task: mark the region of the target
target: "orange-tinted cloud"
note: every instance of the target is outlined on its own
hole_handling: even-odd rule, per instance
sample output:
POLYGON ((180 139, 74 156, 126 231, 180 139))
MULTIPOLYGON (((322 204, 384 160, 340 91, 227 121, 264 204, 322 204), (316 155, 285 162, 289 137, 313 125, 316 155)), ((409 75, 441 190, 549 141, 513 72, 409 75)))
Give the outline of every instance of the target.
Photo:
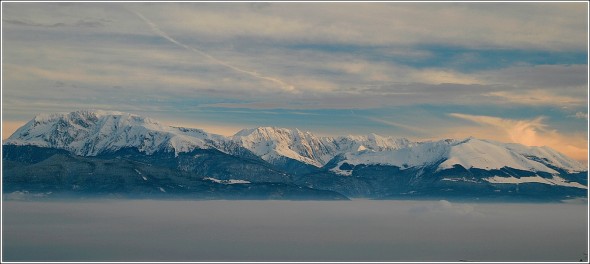
POLYGON ((457 129, 449 133, 452 137, 458 137, 473 136, 507 142, 512 142, 530 146, 548 146, 568 156, 585 163, 588 159, 588 143, 586 134, 582 133, 563 133, 551 128, 543 122, 545 118, 539 117, 529 120, 520 120, 510 119, 488 116, 472 115, 456 113, 452 113, 451 116, 471 121, 478 125, 457 129))

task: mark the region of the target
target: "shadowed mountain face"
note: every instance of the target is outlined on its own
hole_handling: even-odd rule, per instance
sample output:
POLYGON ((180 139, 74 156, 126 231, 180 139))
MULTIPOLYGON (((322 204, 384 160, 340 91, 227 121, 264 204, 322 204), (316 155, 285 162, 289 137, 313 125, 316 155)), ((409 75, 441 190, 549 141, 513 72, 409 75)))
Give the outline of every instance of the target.
POLYGON ((86 196, 160 197, 184 197, 200 199, 342 199, 358 197, 380 199, 454 198, 461 199, 556 200, 587 196, 587 169, 579 163, 547 147, 530 147, 471 138, 463 140, 447 140, 418 142, 372 134, 364 136, 318 137, 309 132, 271 127, 245 129, 230 137, 211 134, 201 130, 166 126, 148 118, 120 112, 92 111, 79 112, 39 115, 16 131, 3 145, 3 190, 8 193, 25 193, 49 196, 81 195, 86 196))

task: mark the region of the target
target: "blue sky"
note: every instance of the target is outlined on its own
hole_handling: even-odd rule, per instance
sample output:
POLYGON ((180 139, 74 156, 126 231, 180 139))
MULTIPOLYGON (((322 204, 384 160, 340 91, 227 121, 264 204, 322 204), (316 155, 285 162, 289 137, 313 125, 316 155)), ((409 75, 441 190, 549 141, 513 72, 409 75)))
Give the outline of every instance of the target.
POLYGON ((295 127, 325 135, 366 134, 371 133, 422 140, 471 136, 530 145, 548 145, 579 160, 587 160, 587 71, 587 3, 2 3, 3 138, 38 113, 71 111, 88 108, 124 111, 149 116, 172 125, 202 128, 211 132, 230 135, 242 128, 261 126, 295 127))

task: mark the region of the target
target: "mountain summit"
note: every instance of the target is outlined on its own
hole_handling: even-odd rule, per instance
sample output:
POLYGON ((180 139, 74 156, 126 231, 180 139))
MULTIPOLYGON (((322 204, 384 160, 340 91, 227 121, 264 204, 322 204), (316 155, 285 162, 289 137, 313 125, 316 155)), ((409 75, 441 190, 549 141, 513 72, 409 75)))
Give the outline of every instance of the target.
POLYGON ((8 145, 29 145, 67 150, 81 156, 95 156, 107 152, 111 152, 128 147, 136 148, 140 151, 149 154, 159 151, 187 152, 196 148, 209 148, 208 142, 220 139, 221 136, 209 134, 201 130, 172 127, 161 124, 154 120, 127 113, 96 110, 94 111, 79 111, 68 113, 42 114, 37 116, 19 129, 4 142, 8 145))
MULTIPOLYGON (((214 183, 228 182, 249 183, 274 181, 305 186, 309 188, 335 191, 348 196, 386 197, 420 189, 424 192, 430 192, 433 186, 453 182, 485 184, 489 186, 506 186, 526 183, 582 189, 587 189, 587 169, 580 163, 548 147, 531 147, 482 139, 470 138, 461 140, 447 139, 436 141, 415 142, 404 138, 385 137, 374 134, 363 136, 320 137, 297 129, 262 127, 242 130, 230 137, 212 134, 199 129, 167 126, 151 119, 128 113, 95 110, 39 115, 20 128, 4 142, 4 160, 21 159, 25 148, 30 152, 32 148, 43 153, 63 151, 75 159, 86 158, 122 157, 123 153, 130 159, 129 153, 134 153, 132 159, 156 166, 168 162, 168 169, 177 170, 191 174, 200 179, 215 179, 214 183)), ((23 166, 40 166, 35 162, 29 161, 23 166)), ((12 171, 19 175, 24 172, 18 170, 12 171)))
POLYGON ((19 129, 3 143, 7 145, 28 145, 66 150, 81 156, 93 156, 116 151, 123 148, 134 148, 148 155, 158 152, 189 152, 196 149, 207 149, 216 148, 224 152, 230 152, 220 146, 226 146, 231 143, 241 146, 266 161, 271 162, 281 159, 291 159, 321 168, 339 154, 345 158, 339 163, 358 164, 383 164, 407 167, 426 166, 442 161, 438 168, 444 169, 459 165, 467 168, 498 169, 506 166, 518 169, 556 173, 552 166, 570 172, 578 172, 587 170, 582 164, 548 147, 529 147, 517 144, 509 144, 472 138, 461 140, 446 139, 438 141, 412 142, 404 138, 385 137, 374 134, 363 136, 318 137, 310 132, 273 127, 260 127, 252 129, 244 129, 230 137, 207 133, 200 129, 166 126, 157 121, 133 114, 111 111, 94 110, 39 115, 19 129))

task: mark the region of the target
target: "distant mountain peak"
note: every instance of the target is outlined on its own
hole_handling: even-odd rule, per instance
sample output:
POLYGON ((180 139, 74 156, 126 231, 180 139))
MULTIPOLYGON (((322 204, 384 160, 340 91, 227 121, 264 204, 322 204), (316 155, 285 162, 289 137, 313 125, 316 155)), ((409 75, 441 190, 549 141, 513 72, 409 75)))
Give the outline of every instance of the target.
POLYGON ((429 166, 439 163, 439 169, 447 169, 459 164, 466 168, 496 169, 507 167, 524 170, 557 173, 557 169, 569 172, 587 171, 584 165, 548 147, 529 147, 518 144, 498 142, 470 137, 461 140, 451 139, 417 142, 402 138, 387 137, 372 133, 362 136, 318 137, 311 132, 270 126, 244 129, 229 137, 211 134, 199 129, 176 127, 164 125, 154 120, 137 115, 122 112, 97 110, 81 110, 68 113, 39 114, 19 129, 3 143, 9 145, 29 145, 67 150, 79 156, 94 156, 127 148, 134 148, 147 154, 159 152, 189 152, 196 149, 216 149, 226 153, 244 151, 257 156, 270 163, 283 163, 291 160, 320 168, 325 166, 337 157, 339 162, 333 171, 338 172, 338 167, 345 163, 350 165, 361 164, 385 164, 405 168, 429 166))
POLYGON ((95 156, 102 153, 116 151, 122 148, 131 147, 149 154, 159 151, 167 151, 182 152, 197 148, 208 148, 203 139, 210 138, 209 134, 198 135, 181 129, 164 125, 154 120, 137 115, 113 111, 91 110, 81 110, 69 113, 40 114, 18 130, 6 140, 5 144, 14 145, 33 145, 41 147, 64 149, 82 156, 95 156))

